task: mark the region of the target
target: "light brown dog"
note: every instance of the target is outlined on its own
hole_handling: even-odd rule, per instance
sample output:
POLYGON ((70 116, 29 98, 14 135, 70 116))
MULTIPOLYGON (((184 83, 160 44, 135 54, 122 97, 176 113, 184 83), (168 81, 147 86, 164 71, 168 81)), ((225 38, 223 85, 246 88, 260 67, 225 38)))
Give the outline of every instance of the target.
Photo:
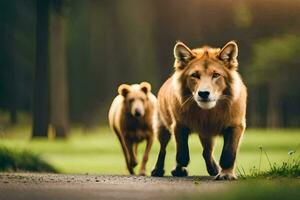
POLYGON ((123 84, 119 86, 118 91, 119 95, 114 99, 109 111, 109 122, 111 127, 116 134, 121 144, 122 148, 125 158, 127 168, 130 174, 134 174, 134 168, 138 163, 136 155, 137 153, 138 144, 144 140, 148 141, 147 142, 139 174, 144 176, 146 173, 146 165, 148 158, 149 153, 153 142, 153 127, 152 123, 153 119, 153 114, 156 108, 156 98, 151 92, 151 85, 145 81, 140 84, 136 84, 132 85, 123 84))
POLYGON ((158 94, 158 112, 156 118, 156 129, 160 143, 160 150, 155 168, 152 172, 152 176, 163 176, 164 172, 164 163, 166 152, 166 147, 170 139, 171 134, 175 135, 177 151, 176 158, 177 164, 176 168, 172 171, 172 176, 187 176, 187 172, 186 168, 189 162, 189 158, 188 137, 191 132, 197 132, 203 147, 203 156, 206 163, 207 170, 210 175, 216 176, 216 179, 227 180, 237 179, 234 170, 237 151, 240 141, 245 129, 245 120, 247 91, 237 71, 238 61, 237 63, 238 48, 237 44, 232 41, 225 45, 222 49, 205 46, 201 48, 191 50, 185 44, 178 42, 174 48, 175 63, 174 64, 175 72, 162 86, 158 94), (221 169, 213 158, 214 138, 219 135, 223 136, 224 140, 224 144, 222 154, 220 160, 221 169))

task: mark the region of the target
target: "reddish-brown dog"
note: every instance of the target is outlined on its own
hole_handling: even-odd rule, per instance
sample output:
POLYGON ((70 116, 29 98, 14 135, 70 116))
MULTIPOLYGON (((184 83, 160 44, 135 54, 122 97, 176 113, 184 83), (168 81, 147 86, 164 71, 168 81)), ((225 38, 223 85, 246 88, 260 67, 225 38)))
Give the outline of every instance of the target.
POLYGON ((116 134, 121 144, 122 148, 125 158, 127 167, 130 174, 134 174, 134 167, 138 164, 136 156, 137 152, 138 144, 144 140, 148 141, 147 142, 139 174, 144 176, 146 173, 146 165, 148 158, 149 153, 153 142, 153 127, 152 123, 153 119, 153 114, 156 108, 156 98, 151 92, 151 85, 145 81, 140 84, 136 84, 132 85, 123 84, 119 86, 118 90, 119 94, 114 100, 109 111, 109 122, 111 127, 116 134))
POLYGON ((238 61, 237 63, 238 48, 237 44, 232 41, 225 45, 222 49, 205 46, 201 48, 191 50, 185 44, 178 42, 174 48, 175 63, 174 64, 175 72, 162 86, 158 94, 158 109, 155 126, 157 131, 160 144, 160 150, 155 168, 152 172, 152 176, 163 176, 164 172, 164 163, 166 152, 166 147, 170 139, 172 133, 175 135, 177 150, 176 158, 177 164, 176 168, 172 172, 172 176, 187 176, 187 172, 186 168, 189 162, 189 158, 188 137, 191 132, 197 132, 203 147, 203 156, 206 163, 207 170, 210 175, 216 176, 216 179, 227 180, 237 179, 234 171, 236 155, 240 141, 246 126, 245 122, 247 91, 237 71, 238 61), (219 166, 215 161, 213 157, 214 139, 218 135, 224 136, 224 144, 219 166))

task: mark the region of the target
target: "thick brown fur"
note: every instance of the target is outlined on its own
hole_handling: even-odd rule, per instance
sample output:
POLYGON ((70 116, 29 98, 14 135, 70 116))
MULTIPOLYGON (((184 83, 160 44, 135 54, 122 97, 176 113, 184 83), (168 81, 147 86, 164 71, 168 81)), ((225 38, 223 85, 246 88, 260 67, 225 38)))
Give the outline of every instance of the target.
POLYGON ((163 176, 164 172, 164 161, 166 153, 166 147, 170 139, 171 134, 175 135, 177 151, 176 158, 177 164, 175 168, 172 172, 172 176, 187 176, 187 172, 186 168, 189 162, 188 136, 192 132, 198 133, 203 149, 203 156, 206 163, 207 170, 210 175, 216 176, 216 179, 227 180, 237 179, 234 171, 236 155, 240 141, 246 126, 245 122, 247 91, 245 86, 237 71, 238 62, 237 61, 238 48, 235 42, 231 41, 225 45, 222 49, 205 46, 201 48, 191 50, 185 44, 178 42, 175 46, 174 51, 175 61, 174 65, 175 71, 173 75, 166 81, 160 89, 158 95, 158 109, 155 126, 161 146, 156 165, 152 172, 152 176, 163 176), (214 140, 217 135, 223 136, 224 140, 224 144, 219 166, 213 157, 214 140), (212 96, 210 101, 204 101, 198 95, 203 90, 208 90, 212 96))
POLYGON ((146 164, 148 160, 148 156, 152 146, 154 136, 153 135, 153 115, 155 111, 156 107, 156 98, 151 92, 151 85, 145 81, 140 84, 129 85, 125 84, 120 85, 118 90, 119 94, 114 100, 110 108, 109 113, 109 122, 111 127, 116 134, 120 142, 124 154, 127 167, 130 174, 134 174, 134 167, 138 164, 137 157, 137 152, 138 144, 143 141, 146 140, 147 143, 139 173, 139 175, 146 175, 146 164))

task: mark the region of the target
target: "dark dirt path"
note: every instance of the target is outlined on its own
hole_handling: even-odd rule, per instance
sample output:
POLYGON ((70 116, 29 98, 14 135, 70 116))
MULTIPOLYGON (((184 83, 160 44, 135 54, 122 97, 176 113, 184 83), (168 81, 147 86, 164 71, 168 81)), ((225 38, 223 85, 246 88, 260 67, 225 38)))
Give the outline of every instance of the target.
POLYGON ((0 199, 3 200, 27 200, 39 199, 48 200, 52 199, 59 200, 95 199, 99 200, 100 199, 126 199, 130 200, 137 199, 177 199, 182 197, 205 192, 213 192, 221 190, 224 188, 224 182, 213 181, 211 177, 198 177, 178 178, 170 177, 158 178, 146 177, 128 176, 106 175, 73 175, 51 174, 14 173, 0 173, 0 199))

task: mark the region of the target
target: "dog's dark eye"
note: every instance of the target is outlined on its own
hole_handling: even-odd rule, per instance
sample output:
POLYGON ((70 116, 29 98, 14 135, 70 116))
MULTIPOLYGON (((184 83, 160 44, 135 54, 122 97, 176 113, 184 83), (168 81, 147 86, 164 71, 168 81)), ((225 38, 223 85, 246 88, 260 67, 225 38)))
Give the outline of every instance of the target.
POLYGON ((129 103, 133 103, 134 99, 132 97, 130 100, 129 98, 129 103))
POLYGON ((191 74, 191 77, 195 78, 200 79, 200 75, 196 72, 195 72, 191 74))
POLYGON ((143 98, 138 99, 143 102, 146 100, 143 98))
POLYGON ((212 76, 212 78, 217 78, 221 75, 218 73, 214 72, 212 76))

